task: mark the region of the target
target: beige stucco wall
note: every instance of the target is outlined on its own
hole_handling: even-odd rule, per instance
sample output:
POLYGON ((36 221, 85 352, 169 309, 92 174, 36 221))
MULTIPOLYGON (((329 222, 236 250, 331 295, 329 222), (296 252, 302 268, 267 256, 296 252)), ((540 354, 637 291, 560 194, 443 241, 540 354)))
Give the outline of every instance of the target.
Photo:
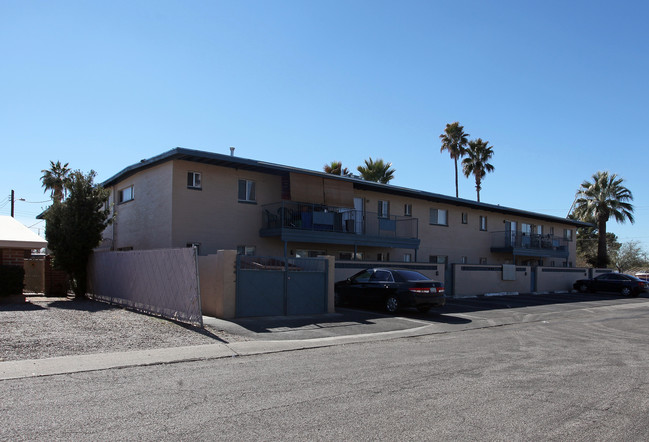
MULTIPOLYGON (((511 263, 511 255, 495 254, 491 252, 493 234, 505 235, 505 221, 515 221, 520 232, 522 222, 533 225, 542 225, 544 234, 549 234, 554 227, 554 236, 563 237, 563 229, 572 229, 574 238, 576 234, 574 227, 567 224, 553 223, 528 217, 510 216, 494 212, 427 201, 414 198, 385 194, 377 192, 355 190, 355 196, 364 198, 365 212, 376 213, 379 200, 389 201, 391 215, 403 216, 405 203, 412 205, 412 216, 418 219, 418 231, 421 242, 417 255, 417 262, 428 262, 430 256, 448 256, 448 263, 460 263, 463 256, 467 257, 467 264, 480 264, 480 258, 487 258, 487 264, 502 264, 511 263), (447 210, 448 214, 447 221, 449 226, 429 225, 429 210, 434 208, 447 210), (480 231, 480 216, 487 216, 487 231, 480 231), (467 224, 462 224, 462 213, 467 213, 467 224)), ((390 257, 392 261, 403 261, 403 255, 414 251, 406 249, 390 249, 390 257)), ((575 240, 568 243, 571 263, 575 263, 576 249, 575 240)), ((563 266, 564 259, 557 258, 544 258, 544 265, 550 265, 552 260, 556 266, 563 266)), ((365 259, 376 259, 375 253, 382 251, 377 249, 371 251, 365 259)), ((519 257, 519 261, 530 258, 519 257)))
POLYGON ((583 268, 556 268, 538 267, 534 269, 536 272, 536 289, 538 292, 561 291, 569 291, 573 289, 573 284, 576 280, 583 279, 588 279, 589 275, 589 269, 583 268))
POLYGON ((216 254, 198 257, 201 303, 202 311, 204 315, 228 319, 234 318, 236 313, 236 251, 232 250, 219 250, 216 254))
POLYGON ((515 271, 515 280, 503 280, 503 273, 502 266, 489 266, 471 265, 453 264, 453 297, 463 297, 481 295, 492 293, 527 293, 531 292, 531 268, 524 266, 515 266, 523 271, 515 271))
MULTIPOLYGON (((264 238, 259 236, 264 205, 281 201, 281 177, 269 174, 199 163, 174 160, 139 172, 113 187, 111 197, 114 202, 118 190, 133 184, 135 191, 135 200, 114 206, 118 214, 115 224, 106 230, 105 235, 114 249, 129 247, 137 249, 184 247, 191 243, 200 243, 199 255, 215 254, 217 250, 236 250, 238 246, 254 246, 256 255, 284 255, 284 246, 279 238, 264 238), (248 179, 256 182, 256 204, 238 203, 238 179, 248 179), (202 190, 187 189, 188 171, 201 172, 202 190)), ((494 234, 505 236, 505 221, 515 221, 519 231, 522 224, 542 225, 545 235, 554 227, 554 236, 561 237, 565 228, 571 229, 575 238, 575 228, 567 224, 547 222, 519 216, 509 216, 498 213, 371 191, 355 189, 353 194, 364 199, 365 210, 373 216, 377 210, 378 200, 390 201, 390 215, 404 216, 404 204, 412 204, 412 216, 418 219, 418 233, 421 241, 419 250, 359 246, 357 250, 363 254, 363 260, 374 261, 379 253, 395 262, 403 262, 406 253, 421 263, 428 262, 431 256, 447 256, 449 264, 460 263, 465 256, 468 264, 479 264, 482 257, 490 265, 511 263, 512 257, 508 254, 495 254, 490 251, 494 234), (448 210, 448 226, 429 225, 429 211, 432 207, 448 210), (479 227, 480 216, 487 216, 487 231, 481 231, 479 227), (468 214, 468 224, 462 224, 461 218, 463 212, 468 214)), ((352 253, 355 247, 351 245, 301 243, 288 243, 288 254, 294 257, 297 250, 312 250, 339 258, 341 252, 352 253)), ((565 260, 557 258, 544 258, 544 266, 563 266, 565 260)), ((574 241, 568 243, 571 263, 575 262, 576 246, 574 241)), ((516 260, 519 265, 529 258, 520 257, 516 260)))
POLYGON ((216 253, 218 249, 236 250, 238 246, 256 246, 256 255, 272 255, 283 254, 283 245, 276 239, 263 238, 258 235, 262 224, 262 205, 281 201, 281 177, 249 171, 184 161, 173 161, 173 216, 172 220, 173 230, 172 244, 176 247, 184 247, 188 243, 200 242, 200 255, 216 253), (251 180, 255 182, 257 204, 238 203, 238 179, 251 180), (188 189, 186 184, 188 171, 200 172, 202 179, 202 190, 188 189))

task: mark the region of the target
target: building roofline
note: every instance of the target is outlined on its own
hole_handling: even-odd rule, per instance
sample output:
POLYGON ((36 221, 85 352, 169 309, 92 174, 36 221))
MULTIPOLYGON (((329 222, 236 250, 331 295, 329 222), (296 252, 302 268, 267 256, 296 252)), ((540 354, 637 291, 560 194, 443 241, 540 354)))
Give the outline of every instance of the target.
POLYGON ((158 155, 127 167, 100 184, 104 187, 109 187, 141 171, 172 160, 180 160, 267 173, 278 175, 284 175, 291 172, 352 182, 355 188, 415 198, 435 202, 516 216, 538 219, 572 225, 576 227, 592 227, 593 225, 585 222, 491 204, 473 201, 420 190, 367 181, 357 177, 346 177, 310 170, 228 155, 178 147, 158 155))

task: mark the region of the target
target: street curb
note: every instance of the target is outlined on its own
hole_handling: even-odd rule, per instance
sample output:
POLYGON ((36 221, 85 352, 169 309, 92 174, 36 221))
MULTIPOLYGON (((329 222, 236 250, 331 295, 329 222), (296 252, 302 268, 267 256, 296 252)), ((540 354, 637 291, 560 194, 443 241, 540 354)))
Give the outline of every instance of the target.
POLYGON ((38 377, 141 366, 186 362, 291 351, 358 343, 379 341, 431 334, 435 331, 425 331, 433 325, 428 325, 411 329, 368 334, 298 340, 264 341, 246 341, 203 345, 122 352, 64 356, 51 358, 0 362, 0 381, 6 380, 38 377))

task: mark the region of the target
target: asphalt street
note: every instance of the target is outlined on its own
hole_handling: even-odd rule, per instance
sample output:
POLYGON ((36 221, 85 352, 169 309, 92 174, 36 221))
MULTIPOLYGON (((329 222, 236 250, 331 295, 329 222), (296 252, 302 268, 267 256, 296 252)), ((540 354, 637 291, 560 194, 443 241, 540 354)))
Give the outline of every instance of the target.
POLYGON ((490 299, 448 306, 442 315, 448 319, 436 322, 437 314, 425 318, 410 313, 395 320, 428 322, 409 334, 379 334, 379 339, 339 337, 314 338, 313 348, 285 339, 283 350, 271 350, 278 341, 267 342, 270 352, 263 351, 263 341, 231 343, 232 353, 211 358, 0 380, 0 438, 4 440, 197 440, 350 440, 642 440, 649 439, 649 340, 645 337, 649 320, 649 299, 575 295, 554 303, 538 298, 490 299), (246 346, 258 345, 257 350, 245 352, 246 346))

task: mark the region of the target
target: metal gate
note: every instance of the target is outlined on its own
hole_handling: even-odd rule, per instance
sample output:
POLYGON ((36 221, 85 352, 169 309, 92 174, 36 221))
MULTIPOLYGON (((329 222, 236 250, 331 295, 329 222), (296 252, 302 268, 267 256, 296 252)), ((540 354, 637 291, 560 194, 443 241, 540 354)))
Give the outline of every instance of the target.
POLYGON ((319 258, 291 258, 287 260, 280 257, 262 257, 238 255, 237 260, 236 299, 236 317, 268 316, 323 314, 327 312, 328 274, 328 260, 319 258))

